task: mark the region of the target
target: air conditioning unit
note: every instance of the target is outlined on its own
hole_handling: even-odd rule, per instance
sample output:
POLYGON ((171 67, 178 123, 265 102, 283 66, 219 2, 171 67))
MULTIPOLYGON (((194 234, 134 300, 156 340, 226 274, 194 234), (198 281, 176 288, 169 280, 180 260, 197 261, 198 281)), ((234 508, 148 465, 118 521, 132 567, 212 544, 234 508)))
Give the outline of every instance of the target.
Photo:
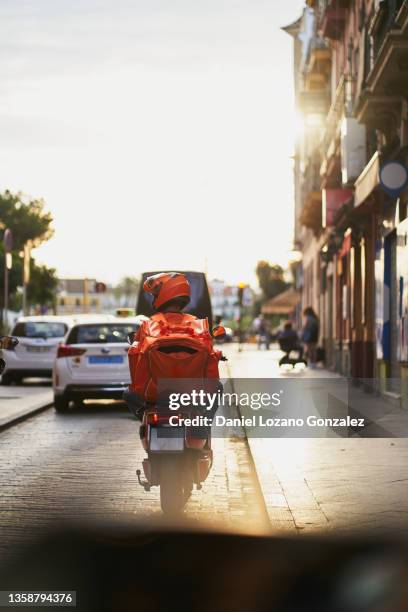
POLYGON ((356 119, 348 117, 343 117, 341 124, 341 159, 342 181, 343 185, 350 185, 360 175, 366 164, 366 130, 365 125, 358 123, 356 119))

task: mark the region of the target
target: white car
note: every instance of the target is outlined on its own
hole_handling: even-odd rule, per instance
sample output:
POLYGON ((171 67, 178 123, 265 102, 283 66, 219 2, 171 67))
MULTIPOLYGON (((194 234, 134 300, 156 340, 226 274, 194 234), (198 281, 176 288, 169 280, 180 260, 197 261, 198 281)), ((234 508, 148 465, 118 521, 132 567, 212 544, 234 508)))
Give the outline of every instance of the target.
POLYGON ((124 391, 130 381, 127 353, 129 346, 127 338, 129 334, 135 331, 138 324, 138 318, 122 318, 106 315, 104 320, 82 321, 74 325, 58 349, 53 371, 54 406, 57 412, 65 412, 69 407, 71 400, 79 404, 85 399, 121 399, 124 391))
POLYGON ((18 319, 11 333, 18 338, 19 342, 14 350, 9 350, 0 355, 6 362, 6 367, 2 377, 2 384, 8 385, 13 382, 20 383, 24 377, 32 376, 41 377, 51 377, 54 361, 58 346, 74 322, 72 318, 53 316, 27 316, 18 319))

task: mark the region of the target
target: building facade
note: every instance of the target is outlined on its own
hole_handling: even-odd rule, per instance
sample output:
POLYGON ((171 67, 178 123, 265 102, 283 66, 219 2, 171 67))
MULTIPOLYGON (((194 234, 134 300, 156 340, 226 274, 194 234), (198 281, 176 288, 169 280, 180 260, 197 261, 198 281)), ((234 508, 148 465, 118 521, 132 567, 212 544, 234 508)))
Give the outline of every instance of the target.
POLYGON ((209 288, 213 314, 214 318, 218 318, 221 320, 236 320, 239 316, 238 295, 238 291, 237 287, 228 285, 224 280, 214 279, 209 282, 209 288))
POLYGON ((96 292, 96 279, 72 278, 69 279, 60 279, 57 293, 56 308, 57 313, 61 315, 88 313, 100 313, 103 311, 102 304, 102 295, 96 292))
POLYGON ((304 123, 296 144, 294 177, 296 226, 295 245, 302 254, 300 285, 303 306, 313 306, 321 321, 321 345, 325 348, 327 366, 356 380, 364 380, 385 392, 400 393, 400 380, 407 376, 408 348, 407 188, 391 194, 382 187, 380 178, 388 163, 397 162, 404 173, 408 162, 408 0, 307 0, 301 19, 284 29, 293 37, 296 105, 304 123))

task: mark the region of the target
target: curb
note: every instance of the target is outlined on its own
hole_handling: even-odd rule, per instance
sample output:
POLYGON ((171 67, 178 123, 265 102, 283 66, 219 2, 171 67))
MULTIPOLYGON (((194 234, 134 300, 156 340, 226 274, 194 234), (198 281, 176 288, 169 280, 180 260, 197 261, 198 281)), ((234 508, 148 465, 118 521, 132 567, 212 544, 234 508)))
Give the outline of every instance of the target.
POLYGON ((38 400, 35 404, 21 409, 14 414, 4 418, 0 418, 0 431, 7 429, 23 421, 27 420, 31 417, 49 408, 53 405, 52 398, 44 404, 44 399, 42 400, 38 400))
MULTIPOLYGON (((254 458, 252 450, 251 445, 248 438, 245 427, 243 427, 244 437, 245 443, 247 450, 249 459, 252 469, 254 476, 254 482, 257 493, 261 506, 261 510, 264 517, 265 527, 266 525, 270 531, 272 528, 272 524, 270 519, 268 510, 263 490, 254 458)), ((230 366, 227 363, 227 369, 232 386, 233 392, 235 392, 235 389, 233 380, 234 380, 231 374, 230 366)), ((236 410, 240 418, 242 415, 241 410, 239 404, 236 404, 236 410)))

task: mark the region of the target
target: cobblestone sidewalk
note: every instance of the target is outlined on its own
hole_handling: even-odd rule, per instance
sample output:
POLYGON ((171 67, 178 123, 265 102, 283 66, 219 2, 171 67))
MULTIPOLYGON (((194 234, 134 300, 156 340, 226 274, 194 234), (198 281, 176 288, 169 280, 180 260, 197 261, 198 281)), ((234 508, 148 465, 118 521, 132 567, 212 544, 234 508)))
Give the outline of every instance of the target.
MULTIPOLYGON (((407 486, 408 438, 363 438, 273 439, 248 438, 248 440, 273 531, 280 533, 313 533, 317 532, 346 533, 367 532, 374 535, 380 533, 401 534, 408 531, 408 501, 407 486)), ((228 348, 230 374, 237 378, 283 376, 277 365, 278 351, 258 351, 252 346, 246 346, 240 354, 235 347, 228 348)), ((332 377, 332 373, 322 370, 306 370, 302 376, 319 378, 332 377)), ((365 411, 370 411, 370 396, 361 396, 365 411)))

